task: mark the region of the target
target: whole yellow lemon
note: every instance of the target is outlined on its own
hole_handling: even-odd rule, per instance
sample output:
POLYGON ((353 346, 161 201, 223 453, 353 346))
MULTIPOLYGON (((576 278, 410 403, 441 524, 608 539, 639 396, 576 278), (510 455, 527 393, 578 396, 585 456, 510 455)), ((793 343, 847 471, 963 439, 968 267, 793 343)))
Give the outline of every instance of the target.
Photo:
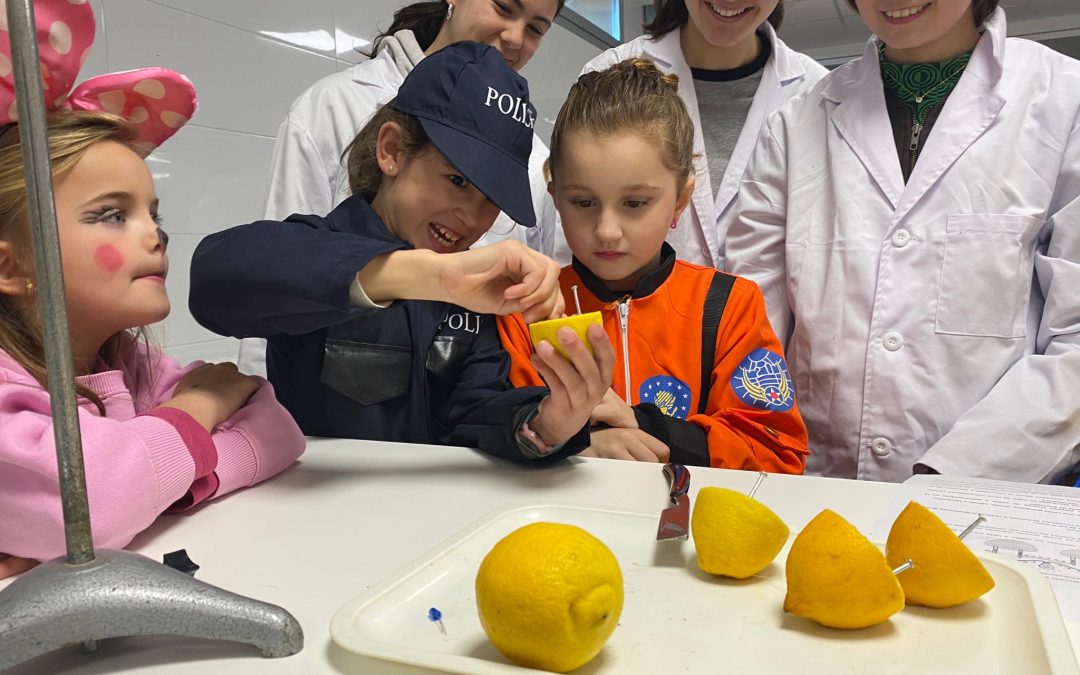
POLYGON ((482 561, 476 577, 477 608, 483 629, 495 647, 510 660, 521 666, 564 673, 579 668, 598 654, 616 627, 622 610, 624 594, 622 574, 615 556, 600 540, 579 527, 563 524, 540 522, 522 527, 499 541, 482 561))
POLYGON ((742 493, 720 487, 705 487, 698 491, 691 520, 691 526, 699 567, 707 573, 743 579, 755 575, 767 567, 786 543, 790 532, 786 524, 770 509, 760 502, 742 493))
POLYGON ((833 511, 826 509, 813 519, 796 537, 789 552, 786 565, 787 593, 784 603, 784 610, 829 627, 851 629, 870 626, 884 621, 904 607, 904 594, 883 553, 851 524, 833 511))
POLYGON ((904 590, 907 604, 944 608, 966 603, 979 597, 993 588, 995 583, 988 571, 974 554, 945 523, 932 512, 916 502, 910 502, 894 522, 886 543, 886 557, 890 566, 895 567, 910 559, 915 566, 897 576, 904 590))

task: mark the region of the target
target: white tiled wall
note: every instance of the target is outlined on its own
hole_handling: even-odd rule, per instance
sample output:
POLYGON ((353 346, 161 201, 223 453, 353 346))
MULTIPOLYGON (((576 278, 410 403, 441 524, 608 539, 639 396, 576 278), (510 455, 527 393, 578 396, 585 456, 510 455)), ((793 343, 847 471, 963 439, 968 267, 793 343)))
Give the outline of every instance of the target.
MULTIPOLYGON (((98 33, 93 52, 83 68, 82 77, 144 66, 162 65, 183 72, 195 83, 201 105, 193 120, 149 158, 170 239, 171 270, 167 283, 174 309, 162 327, 162 344, 178 359, 234 360, 238 342, 215 335, 197 325, 187 310, 188 274, 192 252, 203 235, 260 218, 264 208, 274 136, 290 102, 315 80, 365 59, 355 48, 369 46, 379 29, 388 26, 394 10, 408 0, 92 0, 98 21, 98 33)), ((553 119, 565 93, 585 62, 600 51, 556 25, 526 70, 541 119, 553 119)), ((545 139, 551 128, 542 122, 537 130, 545 139)))
POLYGON ((537 54, 522 71, 522 75, 529 81, 531 98, 538 111, 537 133, 546 143, 549 138, 555 118, 570 87, 576 80, 585 64, 600 53, 601 49, 587 42, 556 24, 546 35, 537 54))

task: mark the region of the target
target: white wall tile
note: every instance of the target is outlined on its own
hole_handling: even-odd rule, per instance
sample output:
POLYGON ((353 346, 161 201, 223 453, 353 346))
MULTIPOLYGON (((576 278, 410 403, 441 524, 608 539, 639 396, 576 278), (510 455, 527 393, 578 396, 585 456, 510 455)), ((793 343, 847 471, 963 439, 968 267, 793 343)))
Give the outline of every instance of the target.
POLYGON ((189 273, 193 251, 203 236, 178 234, 171 235, 168 248, 169 272, 166 283, 172 310, 163 323, 163 337, 167 346, 211 341, 222 337, 198 325, 187 309, 190 283, 189 273))
POLYGON ((165 228, 171 234, 206 234, 262 218, 267 194, 269 172, 274 142, 273 138, 207 128, 190 123, 148 158, 165 221, 165 228))
POLYGON ((404 5, 408 4, 408 0, 332 0, 336 25, 337 30, 344 34, 369 41, 373 40, 376 35, 391 24, 394 12, 404 5))
POLYGON ((103 9, 101 3, 92 3, 96 26, 94 42, 89 55, 82 67, 76 82, 76 86, 90 77, 101 75, 108 73, 107 54, 107 42, 105 38, 106 27, 104 20, 103 9))
POLYGON ((306 0, 302 2, 254 0, 150 0, 155 3, 232 26, 246 31, 281 41, 306 50, 333 57, 336 51, 333 8, 331 0, 306 0))
POLYGON ((587 62, 601 53, 601 50, 557 24, 547 32, 538 51, 521 73, 529 82, 530 97, 538 112, 537 133, 546 144, 549 140, 554 120, 570 88, 587 62))
POLYGON ((627 42, 643 34, 643 22, 644 17, 643 12, 643 6, 651 1, 647 2, 642 0, 623 0, 622 5, 623 6, 622 41, 627 42))
POLYGON ((202 126, 273 136, 293 99, 314 81, 335 72, 335 60, 289 46, 279 42, 145 0, 105 0, 109 68, 116 70, 155 65, 161 65, 183 72, 193 81, 199 93, 200 107, 194 120, 202 126))
POLYGON ((235 362, 239 351, 239 341, 231 338, 222 338, 210 341, 169 346, 166 352, 182 364, 187 364, 197 360, 216 363, 223 362, 235 362))
POLYGON ((182 365, 186 365, 197 360, 208 362, 221 362, 226 361, 235 362, 238 354, 240 341, 232 338, 219 337, 209 340, 190 343, 168 345, 165 326, 161 323, 148 326, 147 339, 152 346, 164 349, 168 354, 182 365))
POLYGON ((381 0, 368 0, 361 2, 354 0, 332 0, 335 22, 335 32, 337 40, 338 58, 353 63, 357 63, 367 58, 355 49, 369 50, 376 35, 391 24, 393 13, 400 3, 381 0))

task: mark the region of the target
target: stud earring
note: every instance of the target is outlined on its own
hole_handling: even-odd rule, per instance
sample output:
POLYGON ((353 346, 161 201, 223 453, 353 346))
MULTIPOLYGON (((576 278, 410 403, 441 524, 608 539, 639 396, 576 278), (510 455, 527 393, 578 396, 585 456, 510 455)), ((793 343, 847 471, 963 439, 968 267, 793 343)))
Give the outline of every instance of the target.
POLYGON ((26 287, 26 291, 27 293, 31 293, 35 290, 35 285, 33 281, 27 279, 25 286, 26 287))
POLYGON ((675 229, 677 228, 677 219, 673 218, 670 225, 670 229, 674 230, 675 229))

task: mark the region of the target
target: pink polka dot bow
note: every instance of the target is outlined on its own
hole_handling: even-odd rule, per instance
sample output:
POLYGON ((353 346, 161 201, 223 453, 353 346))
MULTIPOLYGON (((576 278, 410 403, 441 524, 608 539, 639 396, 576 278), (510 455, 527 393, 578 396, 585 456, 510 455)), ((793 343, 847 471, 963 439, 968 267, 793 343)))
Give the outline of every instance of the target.
MULTIPOLYGON (((188 121, 195 112, 197 101, 193 84, 184 76, 169 69, 153 67, 121 72, 90 78, 72 90, 77 74, 89 54, 95 34, 95 19, 88 0, 35 0, 34 5, 38 48, 47 111, 65 110, 104 111, 124 117, 134 124, 142 141, 153 147, 160 145, 188 121)), ((17 122, 17 114, 10 42, 6 20, 6 2, 0 0, 0 124, 17 122)))

